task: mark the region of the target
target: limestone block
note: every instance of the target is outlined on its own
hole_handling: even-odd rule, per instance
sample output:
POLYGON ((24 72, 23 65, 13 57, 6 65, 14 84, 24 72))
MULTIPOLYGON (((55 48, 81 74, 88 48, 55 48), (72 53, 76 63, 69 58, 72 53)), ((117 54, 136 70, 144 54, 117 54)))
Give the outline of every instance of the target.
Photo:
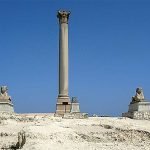
POLYGON ((63 117, 65 119, 84 119, 88 118, 88 114, 86 113, 65 113, 63 117))
POLYGON ((13 104, 6 102, 0 102, 0 112, 14 112, 13 104))
POLYGON ((71 112, 76 113, 80 112, 79 103, 71 103, 71 112))
POLYGON ((135 112, 131 112, 123 113, 122 116, 125 117, 126 117, 139 120, 150 120, 150 111, 133 111, 135 112))
POLYGON ((129 105, 129 109, 128 112, 139 111, 150 111, 150 102, 147 102, 145 101, 143 102, 132 103, 129 105))

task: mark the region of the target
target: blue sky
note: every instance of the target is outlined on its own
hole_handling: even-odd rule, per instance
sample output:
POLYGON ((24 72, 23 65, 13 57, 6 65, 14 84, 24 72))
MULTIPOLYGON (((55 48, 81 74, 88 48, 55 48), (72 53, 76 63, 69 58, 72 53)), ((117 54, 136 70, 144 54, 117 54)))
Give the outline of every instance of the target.
POLYGON ((150 2, 145 0, 121 0, 104 0, 60 0, 56 1, 52 0, 29 0, 0 0, 0 62, 1 66, 0 77, 0 85, 7 85, 9 88, 9 93, 12 97, 16 112, 55 112, 56 99, 58 94, 58 20, 55 13, 60 9, 66 9, 71 11, 69 22, 69 97, 77 96, 80 103, 80 108, 82 112, 87 112, 91 114, 109 115, 118 116, 127 111, 131 97, 135 94, 135 90, 138 86, 143 87, 146 98, 150 100, 150 59, 150 2))

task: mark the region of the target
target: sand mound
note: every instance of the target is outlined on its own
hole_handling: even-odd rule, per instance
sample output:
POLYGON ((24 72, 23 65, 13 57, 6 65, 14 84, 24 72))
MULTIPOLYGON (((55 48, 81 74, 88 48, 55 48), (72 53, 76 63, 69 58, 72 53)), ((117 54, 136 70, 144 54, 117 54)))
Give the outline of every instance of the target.
POLYGON ((146 121, 134 120, 126 118, 98 117, 91 117, 87 119, 63 119, 59 117, 54 117, 53 114, 22 114, 4 113, 0 113, 0 149, 15 149, 18 144, 22 145, 22 149, 27 150, 130 150, 149 150, 150 144, 150 121, 146 121), (25 139, 21 137, 25 136, 25 139))

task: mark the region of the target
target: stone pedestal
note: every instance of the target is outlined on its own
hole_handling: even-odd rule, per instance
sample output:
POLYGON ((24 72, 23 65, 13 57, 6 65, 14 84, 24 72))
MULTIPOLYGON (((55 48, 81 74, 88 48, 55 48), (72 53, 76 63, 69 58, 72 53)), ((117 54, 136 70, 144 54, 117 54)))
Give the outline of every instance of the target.
POLYGON ((127 117, 132 119, 143 120, 150 120, 150 111, 135 111, 133 112, 127 112, 122 114, 123 117, 127 117))
POLYGON ((71 103, 71 113, 79 113, 80 112, 79 103, 71 103))
POLYGON ((144 101, 141 102, 131 103, 129 106, 128 112, 122 114, 123 117, 128 117, 133 119, 146 120, 150 120, 150 102, 144 101))
POLYGON ((62 115, 65 113, 70 113, 71 107, 70 98, 68 97, 58 97, 57 100, 56 109, 56 113, 62 115))
POLYGON ((142 102, 132 103, 129 105, 129 109, 128 112, 141 111, 150 111, 150 102, 144 101, 142 102))
POLYGON ((4 98, 0 98, 0 112, 14 112, 14 110, 12 102, 9 100, 4 98))

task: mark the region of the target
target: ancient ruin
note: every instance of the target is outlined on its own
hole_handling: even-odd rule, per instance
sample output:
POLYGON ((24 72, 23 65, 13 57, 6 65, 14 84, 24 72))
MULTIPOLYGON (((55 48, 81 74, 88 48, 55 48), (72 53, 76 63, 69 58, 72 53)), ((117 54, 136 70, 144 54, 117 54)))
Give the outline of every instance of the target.
POLYGON ((71 104, 71 103, 68 92, 68 21, 70 13, 70 11, 58 11, 57 18, 58 16, 59 22, 59 90, 56 107, 56 114, 64 115, 66 113, 70 113, 72 108, 75 108, 77 112, 81 112, 79 110, 79 103, 75 103, 71 104))
POLYGON ((136 93, 135 96, 133 96, 131 101, 129 105, 129 108, 127 113, 123 113, 122 115, 123 117, 127 117, 135 119, 143 119, 150 120, 150 102, 147 101, 144 97, 143 91, 142 88, 141 89, 140 87, 136 89, 136 93))
POLYGON ((134 95, 132 98, 131 104, 138 102, 140 102, 144 101, 144 96, 142 88, 137 88, 136 91, 135 97, 134 95))
POLYGON ((80 112, 79 103, 77 99, 77 97, 72 97, 71 104, 71 113, 79 113, 80 112))
POLYGON ((8 94, 8 90, 7 86, 1 86, 0 89, 0 111, 3 112, 14 112, 13 104, 12 103, 11 98, 8 94))
POLYGON ((57 18, 58 16, 59 22, 59 92, 56 107, 56 113, 58 114, 62 114, 70 112, 71 104, 70 99, 68 93, 68 21, 70 13, 69 11, 58 11, 57 18))

